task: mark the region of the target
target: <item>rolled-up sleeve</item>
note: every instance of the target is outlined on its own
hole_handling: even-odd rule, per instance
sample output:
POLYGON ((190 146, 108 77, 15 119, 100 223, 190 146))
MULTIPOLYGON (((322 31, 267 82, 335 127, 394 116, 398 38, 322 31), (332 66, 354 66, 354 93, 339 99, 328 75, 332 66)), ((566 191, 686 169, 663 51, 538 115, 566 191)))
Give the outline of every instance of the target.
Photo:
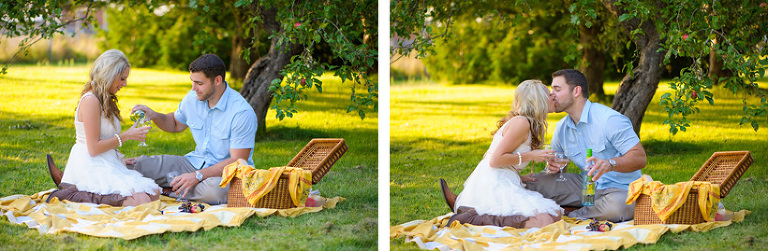
POLYGON ((233 118, 231 128, 231 132, 230 149, 240 149, 253 148, 255 144, 255 136, 257 131, 258 125, 256 114, 251 110, 245 110, 236 114, 233 118))
POLYGON ((640 142, 639 138, 635 132, 632 125, 630 120, 626 116, 620 115, 614 115, 607 120, 607 124, 604 128, 606 129, 608 139, 617 151, 618 151, 623 155, 627 153, 630 149, 640 142))

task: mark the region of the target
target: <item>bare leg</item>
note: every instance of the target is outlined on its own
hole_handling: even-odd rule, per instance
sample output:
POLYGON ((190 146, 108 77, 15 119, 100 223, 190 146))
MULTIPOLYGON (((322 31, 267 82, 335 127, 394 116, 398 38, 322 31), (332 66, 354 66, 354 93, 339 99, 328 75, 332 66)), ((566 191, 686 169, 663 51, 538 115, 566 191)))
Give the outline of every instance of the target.
POLYGON ((153 201, 147 193, 135 193, 131 196, 128 196, 123 203, 122 206, 136 206, 147 203, 153 201))
POLYGON ((539 213, 528 219, 529 220, 525 222, 525 224, 524 228, 530 228, 535 227, 539 228, 544 227, 555 222, 553 217, 549 214, 545 213, 539 213))
POLYGON ((160 200, 159 199, 160 194, 161 196, 162 190, 160 189, 155 191, 155 195, 150 195, 148 194, 149 198, 150 196, 150 201, 160 200))

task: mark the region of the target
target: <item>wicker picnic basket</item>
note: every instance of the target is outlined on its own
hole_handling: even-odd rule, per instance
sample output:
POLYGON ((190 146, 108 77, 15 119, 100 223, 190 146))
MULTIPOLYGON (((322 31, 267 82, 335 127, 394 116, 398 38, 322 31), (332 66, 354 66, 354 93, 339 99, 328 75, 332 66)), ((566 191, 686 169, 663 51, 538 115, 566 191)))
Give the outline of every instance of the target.
MULTIPOLYGON (((343 139, 313 139, 285 166, 298 167, 312 171, 312 183, 316 185, 341 156, 346 152, 347 148, 343 139)), ((288 189, 288 182, 289 176, 286 174, 282 174, 273 190, 268 193, 253 205, 249 203, 242 192, 241 179, 234 177, 229 185, 228 200, 227 207, 251 207, 262 208, 283 209, 296 207, 292 201, 288 189)))
MULTIPOLYGON (((689 181, 707 181, 720 185, 720 197, 725 197, 740 178, 753 162, 752 158, 749 151, 730 151, 726 152, 715 152, 689 181)), ((652 209, 650 196, 643 194, 639 195, 635 202, 634 225, 661 224, 696 224, 705 222, 697 203, 698 190, 691 189, 684 204, 671 215, 666 221, 662 221, 652 209)))

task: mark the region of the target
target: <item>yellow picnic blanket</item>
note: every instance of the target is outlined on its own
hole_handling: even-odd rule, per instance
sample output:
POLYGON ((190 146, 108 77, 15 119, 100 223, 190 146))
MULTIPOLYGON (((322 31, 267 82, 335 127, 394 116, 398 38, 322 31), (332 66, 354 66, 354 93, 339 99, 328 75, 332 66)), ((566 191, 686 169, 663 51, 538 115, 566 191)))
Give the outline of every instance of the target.
POLYGON ((436 249, 441 250, 615 250, 621 248, 628 248, 638 243, 645 244, 655 243, 665 233, 669 231, 675 233, 687 230, 699 232, 730 225, 734 222, 743 221, 746 214, 751 213, 745 209, 735 213, 731 221, 723 221, 707 222, 694 225, 665 225, 659 224, 634 226, 632 221, 615 224, 612 230, 606 232, 588 231, 589 221, 565 217, 561 220, 542 228, 520 229, 508 227, 503 228, 494 226, 477 226, 455 222, 450 226, 445 226, 453 212, 430 220, 417 220, 390 227, 390 239, 405 237, 405 243, 414 242, 419 248, 430 250, 436 249))
POLYGON ((338 202, 343 201, 341 197, 329 198, 322 207, 300 207, 288 209, 275 209, 240 207, 226 207, 226 204, 218 205, 205 205, 204 211, 200 213, 182 213, 178 208, 183 203, 173 198, 162 196, 160 200, 134 207, 121 207, 64 201, 54 198, 48 203, 44 203, 48 196, 54 189, 30 195, 13 195, 0 198, 0 213, 6 216, 9 222, 17 224, 24 224, 45 234, 54 234, 62 232, 76 232, 82 234, 100 237, 111 237, 129 240, 148 235, 169 232, 197 231, 201 229, 208 230, 218 226, 226 226, 233 227, 240 226, 246 219, 255 214, 262 218, 273 214, 285 217, 295 217, 303 214, 321 211, 325 208, 334 208, 338 202))
POLYGON ((665 185, 658 181, 652 181, 648 176, 644 175, 640 178, 632 182, 629 186, 626 204, 632 204, 638 198, 640 194, 650 195, 652 208, 658 215, 661 220, 664 221, 686 202, 689 191, 693 188, 698 189, 697 202, 703 218, 707 221, 714 221, 714 217, 720 198, 720 190, 719 185, 708 182, 694 181, 679 182, 673 185, 665 185))
POLYGON ((268 170, 256 169, 249 165, 242 158, 226 166, 223 171, 220 187, 225 187, 235 177, 242 179, 242 191, 249 203, 254 205, 261 198, 271 191, 276 186, 281 174, 288 172, 289 176, 288 191, 295 206, 303 206, 309 193, 312 182, 312 172, 301 168, 284 166, 278 167, 273 167, 268 170))

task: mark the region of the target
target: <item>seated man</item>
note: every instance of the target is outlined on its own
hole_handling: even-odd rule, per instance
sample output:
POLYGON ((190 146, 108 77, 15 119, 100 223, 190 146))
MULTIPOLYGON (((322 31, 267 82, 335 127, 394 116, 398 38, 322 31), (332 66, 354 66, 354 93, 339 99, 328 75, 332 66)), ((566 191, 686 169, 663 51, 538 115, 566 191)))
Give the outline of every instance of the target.
MULTIPOLYGON (((591 218, 619 222, 634 219, 634 204, 625 205, 629 183, 641 177, 641 169, 646 166, 646 155, 638 137, 635 133, 631 123, 627 117, 602 104, 592 103, 588 100, 587 81, 585 75, 575 70, 569 69, 554 72, 551 86, 555 104, 555 112, 566 111, 567 115, 557 123, 551 144, 554 150, 565 153, 571 162, 593 177, 592 180, 596 182, 596 193, 594 206, 581 206, 582 179, 580 175, 563 171, 568 181, 555 181, 557 175, 535 174, 530 176, 536 180, 525 180, 526 188, 541 193, 544 197, 553 199, 561 206, 581 207, 581 208, 569 213, 569 217, 591 218), (594 156, 588 159, 585 151, 589 148, 593 149, 594 156), (592 168, 586 171, 587 163, 592 163, 592 168)), ((550 164, 548 173, 557 173, 560 169, 550 164)))

